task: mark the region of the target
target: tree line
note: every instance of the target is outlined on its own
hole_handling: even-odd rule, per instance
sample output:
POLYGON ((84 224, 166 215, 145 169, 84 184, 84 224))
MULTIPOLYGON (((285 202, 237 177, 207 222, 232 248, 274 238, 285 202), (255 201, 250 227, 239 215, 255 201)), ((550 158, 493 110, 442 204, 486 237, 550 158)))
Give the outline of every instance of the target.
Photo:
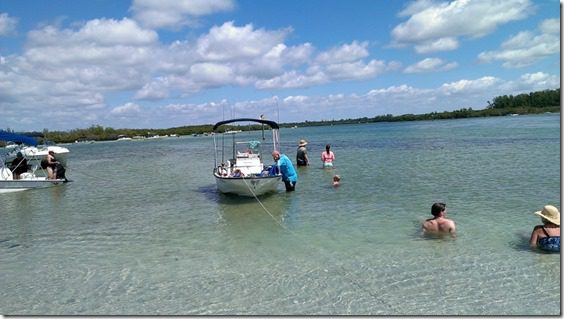
POLYGON ((411 114, 395 115, 389 114, 372 117, 366 117, 351 119, 346 119, 323 121, 305 121, 305 123, 288 123, 282 124, 279 126, 290 127, 295 125, 308 126, 317 126, 343 124, 408 121, 427 120, 468 118, 477 117, 502 116, 513 114, 520 114, 518 115, 544 113, 548 112, 559 113, 561 108, 560 99, 560 89, 532 92, 527 94, 511 95, 507 95, 495 97, 492 102, 488 101, 488 105, 485 109, 477 110, 471 108, 463 108, 452 111, 434 112, 422 114, 411 114))
MULTIPOLYGON (((559 89, 538 91, 526 94, 498 96, 487 102, 488 106, 481 110, 474 110, 470 108, 462 108, 454 111, 434 112, 423 114, 406 114, 394 116, 390 114, 359 118, 322 121, 311 121, 287 123, 279 123, 280 127, 309 126, 386 122, 466 118, 475 117, 502 116, 513 114, 532 114, 550 112, 560 113, 560 87, 559 89)), ((77 141, 100 141, 115 140, 121 135, 132 137, 137 136, 146 137, 154 135, 184 135, 203 134, 212 131, 213 123, 204 125, 186 126, 163 129, 117 129, 96 125, 83 129, 75 129, 68 131, 50 131, 46 129, 41 132, 18 132, 25 135, 40 136, 39 143, 43 143, 47 140, 56 143, 71 143, 77 141)))

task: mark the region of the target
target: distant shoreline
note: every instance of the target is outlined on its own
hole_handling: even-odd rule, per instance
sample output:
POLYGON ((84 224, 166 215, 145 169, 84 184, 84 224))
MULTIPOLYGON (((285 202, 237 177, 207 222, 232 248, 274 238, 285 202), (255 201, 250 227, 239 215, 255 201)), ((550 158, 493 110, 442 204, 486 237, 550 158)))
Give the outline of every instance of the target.
MULTIPOLYGON (((406 114, 394 116, 390 114, 378 116, 370 118, 366 117, 351 119, 329 120, 296 122, 278 123, 281 128, 311 127, 316 126, 325 126, 349 124, 361 124, 387 122, 399 122, 433 120, 443 120, 467 118, 479 118, 499 116, 524 115, 551 113, 561 113, 561 106, 555 106, 553 107, 525 107, 496 109, 492 108, 482 110, 462 109, 454 111, 436 112, 421 114, 406 114)), ((75 130, 68 132, 62 132, 58 131, 41 133, 33 132, 22 134, 39 136, 44 135, 49 142, 56 143, 75 143, 79 141, 87 140, 92 142, 101 141, 109 141, 116 140, 118 136, 142 137, 150 133, 162 136, 170 135, 174 136, 187 135, 198 135, 211 133, 213 124, 202 125, 187 126, 163 129, 120 129, 104 128, 100 126, 93 126, 87 129, 75 130)), ((40 138, 39 143, 45 143, 40 138)), ((4 146, 0 141, 0 147, 4 146)))
POLYGON ((313 121, 286 123, 279 123, 280 126, 286 128, 291 127, 318 126, 348 124, 362 124, 367 123, 390 122, 420 121, 425 120, 442 120, 468 118, 476 118, 502 116, 539 114, 550 113, 560 113, 562 107, 558 106, 553 107, 531 108, 486 109, 482 110, 463 109, 454 111, 436 112, 421 114, 406 114, 394 116, 392 115, 383 115, 370 118, 365 117, 361 118, 349 119, 313 121))

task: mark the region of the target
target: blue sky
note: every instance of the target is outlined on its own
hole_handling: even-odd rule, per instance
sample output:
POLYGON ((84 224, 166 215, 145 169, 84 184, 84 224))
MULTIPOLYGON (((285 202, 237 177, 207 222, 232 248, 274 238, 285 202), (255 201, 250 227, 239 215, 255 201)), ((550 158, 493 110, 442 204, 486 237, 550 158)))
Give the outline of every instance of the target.
POLYGON ((0 128, 19 131, 68 130, 98 125, 116 128, 165 128, 188 125, 212 124, 225 118, 264 116, 282 122, 292 122, 449 111, 464 108, 483 109, 494 97, 560 87, 560 2, 556 0, 467 0, 445 1, 307 0, 89 0, 8 0, 0 2, 0 128))

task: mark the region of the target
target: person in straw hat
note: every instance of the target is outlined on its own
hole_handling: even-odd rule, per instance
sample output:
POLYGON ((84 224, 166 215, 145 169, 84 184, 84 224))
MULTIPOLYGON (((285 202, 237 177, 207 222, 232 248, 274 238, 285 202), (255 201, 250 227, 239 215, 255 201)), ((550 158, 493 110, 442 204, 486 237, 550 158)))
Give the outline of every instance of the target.
POLYGON ((297 166, 305 166, 309 165, 309 159, 307 153, 306 145, 308 144, 306 140, 302 139, 299 142, 296 157, 297 166))
POLYGON ((534 227, 530 238, 529 243, 532 248, 538 248, 545 251, 560 252, 560 213, 558 209, 551 205, 545 205, 541 211, 540 210, 533 213, 541 217, 543 225, 538 225, 534 227))

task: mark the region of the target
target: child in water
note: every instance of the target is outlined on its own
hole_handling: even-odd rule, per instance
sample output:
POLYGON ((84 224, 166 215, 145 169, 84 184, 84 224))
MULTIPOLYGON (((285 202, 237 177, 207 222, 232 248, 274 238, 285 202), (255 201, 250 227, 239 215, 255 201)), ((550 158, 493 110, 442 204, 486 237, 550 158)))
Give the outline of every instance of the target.
POLYGON ((340 181, 341 179, 339 175, 335 175, 333 178, 333 184, 331 184, 335 187, 340 185, 340 181))

